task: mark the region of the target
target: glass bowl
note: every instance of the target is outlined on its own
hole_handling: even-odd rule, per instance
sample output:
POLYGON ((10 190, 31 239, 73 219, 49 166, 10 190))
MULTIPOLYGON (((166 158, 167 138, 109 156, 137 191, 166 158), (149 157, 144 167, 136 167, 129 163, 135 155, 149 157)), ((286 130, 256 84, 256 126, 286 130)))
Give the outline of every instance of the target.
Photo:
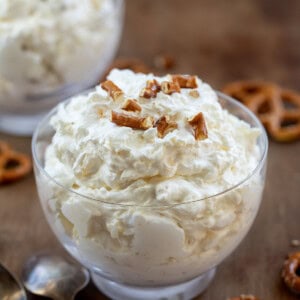
POLYGON ((101 291, 113 299, 190 299, 201 293, 208 285, 214 276, 216 266, 224 260, 238 245, 246 235, 257 213, 261 201, 264 184, 268 143, 265 131, 258 119, 247 108, 228 96, 218 93, 218 99, 224 109, 253 126, 260 129, 261 133, 256 143, 259 153, 256 166, 249 174, 234 186, 217 194, 195 201, 168 206, 149 206, 118 204, 112 204, 88 197, 63 186, 63 178, 53 178, 44 169, 45 151, 55 133, 49 122, 52 116, 56 114, 57 108, 53 109, 41 122, 34 133, 32 144, 35 174, 39 196, 43 210, 49 224, 60 242, 70 254, 91 271, 94 282, 101 291), (115 230, 127 218, 127 228, 119 237, 115 230), (227 215, 232 217, 230 221, 225 221, 227 215), (195 230, 190 231, 191 225, 195 230))
MULTIPOLYGON (((120 39, 123 25, 124 5, 123 0, 92 0, 94 1, 72 2, 61 5, 57 2, 28 3, 18 10, 14 11, 13 16, 8 21, 0 15, 0 29, 2 33, 0 37, 0 131, 18 135, 31 135, 37 124, 48 111, 61 101, 95 85, 103 75, 115 55, 120 39), (49 10, 45 10, 46 5, 52 6, 49 10), (68 5, 68 10, 63 6, 68 5)), ((7 14, 13 14, 8 10, 11 8, 8 3, 7 14)))

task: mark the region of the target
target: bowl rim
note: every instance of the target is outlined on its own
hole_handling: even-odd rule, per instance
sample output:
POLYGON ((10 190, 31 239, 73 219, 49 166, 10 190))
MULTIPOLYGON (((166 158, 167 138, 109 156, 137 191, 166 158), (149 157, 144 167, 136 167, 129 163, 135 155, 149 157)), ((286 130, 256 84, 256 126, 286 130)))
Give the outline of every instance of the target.
POLYGON ((256 165, 250 173, 237 183, 222 191, 215 194, 198 199, 179 203, 171 204, 145 205, 135 204, 117 203, 106 201, 86 195, 85 195, 65 186, 59 182, 46 171, 38 157, 36 150, 37 140, 39 135, 40 129, 44 127, 57 110, 60 105, 64 105, 69 102, 73 98, 79 96, 88 94, 97 90, 93 88, 65 100, 57 105, 45 115, 43 119, 39 123, 36 128, 33 135, 31 145, 34 164, 38 169, 38 170, 55 184, 67 192, 91 201, 101 204, 109 205, 113 207, 122 207, 159 208, 166 208, 180 206, 215 198, 226 194, 241 186, 262 169, 266 161, 268 150, 268 137, 264 127, 256 115, 240 102, 229 96, 221 92, 214 90, 216 92, 218 99, 223 99, 236 106, 247 114, 254 122, 256 126, 261 132, 260 137, 262 140, 262 150, 256 165))

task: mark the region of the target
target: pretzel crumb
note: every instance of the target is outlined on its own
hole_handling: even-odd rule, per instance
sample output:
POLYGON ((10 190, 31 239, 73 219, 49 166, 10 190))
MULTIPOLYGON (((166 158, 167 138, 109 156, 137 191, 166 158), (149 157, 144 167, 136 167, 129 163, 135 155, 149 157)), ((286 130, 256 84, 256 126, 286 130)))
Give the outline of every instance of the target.
POLYGON ((104 90, 108 92, 109 96, 113 98, 113 100, 117 100, 121 99, 124 93, 119 87, 110 80, 108 80, 101 83, 101 86, 104 90))
POLYGON ((170 120, 169 116, 163 116, 157 120, 154 126, 155 127, 157 128, 157 134, 159 138, 162 138, 170 132, 178 128, 178 126, 176 122, 170 121, 170 120))
POLYGON ((154 92, 150 89, 145 88, 144 87, 140 93, 140 97, 147 98, 147 99, 154 98, 155 96, 154 92))
POLYGON ((199 92, 197 92, 199 91, 194 89, 190 91, 189 94, 191 97, 195 98, 199 98, 200 96, 199 92))
POLYGON ((154 98, 156 97, 158 92, 161 91, 161 85, 156 81, 158 80, 153 79, 152 80, 148 80, 146 83, 146 87, 142 89, 141 94, 140 92, 140 97, 146 98, 151 99, 149 98, 154 98))
POLYGON ((180 84, 179 86, 178 82, 173 82, 163 81, 161 84, 161 89, 163 93, 170 95, 176 92, 180 93, 180 84))
POLYGON ((130 99, 126 100, 126 101, 122 107, 122 109, 126 111, 139 112, 142 110, 141 106, 139 105, 135 99, 130 99))
POLYGON ((139 117, 113 111, 111 113, 111 121, 117 125, 122 126, 129 127, 135 129, 145 130, 150 128, 153 127, 154 122, 153 118, 149 116, 145 117, 139 117))
POLYGON ((104 115, 104 110, 102 108, 98 108, 97 110, 97 114, 101 119, 104 115))
POLYGON ((207 138, 208 136, 208 134, 205 120, 202 112, 199 112, 199 113, 192 118, 193 119, 188 120, 188 122, 192 127, 194 130, 194 135, 196 140, 203 140, 207 138))
POLYGON ((196 88, 198 87, 197 83, 196 76, 184 75, 172 75, 172 80, 173 82, 177 82, 179 84, 180 88, 196 88))

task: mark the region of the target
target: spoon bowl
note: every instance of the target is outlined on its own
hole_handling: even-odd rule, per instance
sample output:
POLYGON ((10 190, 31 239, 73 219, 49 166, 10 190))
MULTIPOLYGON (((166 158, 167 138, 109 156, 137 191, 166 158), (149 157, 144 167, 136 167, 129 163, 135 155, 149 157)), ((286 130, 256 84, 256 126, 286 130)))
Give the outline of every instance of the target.
POLYGON ((23 288, 14 277, 4 266, 0 264, 0 299, 11 300, 25 300, 27 299, 25 291, 23 288))
POLYGON ((78 292, 86 286, 90 278, 89 272, 84 268, 68 261, 58 256, 50 255, 37 255, 28 260, 24 267, 22 274, 22 278, 25 286, 30 292, 36 295, 45 296, 57 300, 72 300, 78 292))

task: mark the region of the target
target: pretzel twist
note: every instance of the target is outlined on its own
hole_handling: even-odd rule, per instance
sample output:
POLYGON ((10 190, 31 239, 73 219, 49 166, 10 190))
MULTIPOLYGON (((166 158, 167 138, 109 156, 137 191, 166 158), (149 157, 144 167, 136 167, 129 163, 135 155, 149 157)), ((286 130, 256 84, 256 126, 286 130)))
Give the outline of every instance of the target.
POLYGON ((300 294, 300 277, 298 273, 297 273, 300 267, 300 252, 296 252, 291 254, 290 254, 286 260, 285 261, 283 267, 282 274, 281 274, 284 281, 284 282, 290 290, 298 294, 300 294))
POLYGON ((239 81, 228 84, 224 87, 223 92, 238 100, 248 107, 253 112, 257 115, 267 130, 270 136, 275 140, 281 142, 290 142, 300 138, 300 95, 290 90, 282 89, 278 86, 271 83, 255 81, 239 81))
POLYGON ((30 158, 27 155, 15 152, 6 142, 0 141, 0 183, 10 183, 15 181, 23 177, 31 171, 32 166, 30 158))

